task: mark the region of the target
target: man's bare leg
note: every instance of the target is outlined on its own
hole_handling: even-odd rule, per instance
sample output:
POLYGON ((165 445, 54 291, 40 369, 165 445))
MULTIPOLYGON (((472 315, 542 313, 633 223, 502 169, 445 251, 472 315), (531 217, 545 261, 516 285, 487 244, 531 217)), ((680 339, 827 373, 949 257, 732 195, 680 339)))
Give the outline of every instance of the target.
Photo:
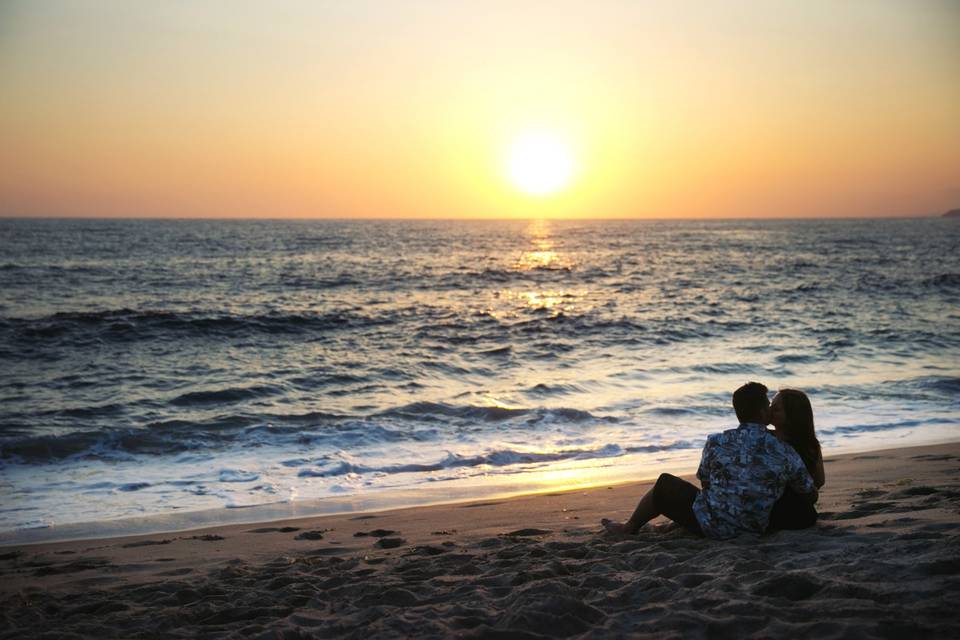
POLYGON ((615 522, 608 519, 602 519, 601 523, 608 532, 619 534, 634 534, 645 524, 660 514, 655 507, 653 496, 653 488, 640 500, 632 516, 624 523, 615 522))

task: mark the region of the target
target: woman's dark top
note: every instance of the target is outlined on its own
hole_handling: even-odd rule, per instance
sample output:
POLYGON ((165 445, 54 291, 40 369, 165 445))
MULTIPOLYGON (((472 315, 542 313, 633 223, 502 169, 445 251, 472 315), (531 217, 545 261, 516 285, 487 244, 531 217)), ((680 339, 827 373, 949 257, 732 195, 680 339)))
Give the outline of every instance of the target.
POLYGON ((771 513, 767 531, 791 529, 803 529, 813 526, 816 522, 818 515, 816 509, 807 496, 798 494, 788 487, 779 500, 775 503, 771 513))
MULTIPOLYGON (((810 502, 809 497, 795 492, 787 487, 784 493, 774 505, 771 513, 767 531, 804 529, 812 526, 817 522, 818 514, 814 504, 810 502)), ((812 464, 807 464, 808 470, 812 469, 812 464)), ((805 458, 803 462, 808 463, 805 458)))

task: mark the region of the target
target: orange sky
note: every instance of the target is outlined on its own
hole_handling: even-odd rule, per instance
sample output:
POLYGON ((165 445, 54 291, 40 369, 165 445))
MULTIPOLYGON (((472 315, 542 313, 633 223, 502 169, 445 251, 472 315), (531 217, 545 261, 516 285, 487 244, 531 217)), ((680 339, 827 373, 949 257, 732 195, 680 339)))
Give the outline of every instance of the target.
POLYGON ((944 1, 675 2, 426 2, 112 2, 3 0, 0 11, 0 215, 304 217, 589 217, 864 216, 929 214, 960 206, 960 3, 944 1), (537 198, 521 192, 504 177, 505 154, 513 139, 531 129, 551 131, 572 147, 579 170, 569 188, 537 198))

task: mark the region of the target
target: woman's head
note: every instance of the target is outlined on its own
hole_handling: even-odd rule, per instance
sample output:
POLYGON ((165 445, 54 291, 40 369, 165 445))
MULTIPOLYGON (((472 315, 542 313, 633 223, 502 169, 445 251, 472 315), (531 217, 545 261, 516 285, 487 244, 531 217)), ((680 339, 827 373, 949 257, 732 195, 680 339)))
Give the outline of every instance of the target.
POLYGON ((801 391, 789 388, 780 390, 776 395, 771 403, 770 410, 770 420, 780 438, 791 444, 810 467, 810 460, 815 452, 819 452, 819 444, 815 434, 814 421, 811 403, 806 394, 801 391))
POLYGON ((785 436, 814 436, 814 425, 812 409, 809 399, 804 392, 794 389, 787 388, 779 391, 772 400, 770 407, 770 419, 775 428, 785 436))

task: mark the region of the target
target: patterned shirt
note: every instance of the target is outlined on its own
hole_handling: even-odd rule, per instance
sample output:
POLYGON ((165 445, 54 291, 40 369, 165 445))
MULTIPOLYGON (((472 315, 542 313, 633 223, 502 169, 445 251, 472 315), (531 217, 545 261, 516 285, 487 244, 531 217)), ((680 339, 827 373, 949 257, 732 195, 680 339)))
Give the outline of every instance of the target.
POLYGON ((738 427, 708 437, 697 474, 703 488, 694 502, 693 510, 706 537, 726 539, 745 533, 761 534, 766 530, 772 508, 788 486, 798 493, 809 494, 815 490, 814 483, 801 458, 791 446, 782 442, 762 424, 744 423, 738 427))

